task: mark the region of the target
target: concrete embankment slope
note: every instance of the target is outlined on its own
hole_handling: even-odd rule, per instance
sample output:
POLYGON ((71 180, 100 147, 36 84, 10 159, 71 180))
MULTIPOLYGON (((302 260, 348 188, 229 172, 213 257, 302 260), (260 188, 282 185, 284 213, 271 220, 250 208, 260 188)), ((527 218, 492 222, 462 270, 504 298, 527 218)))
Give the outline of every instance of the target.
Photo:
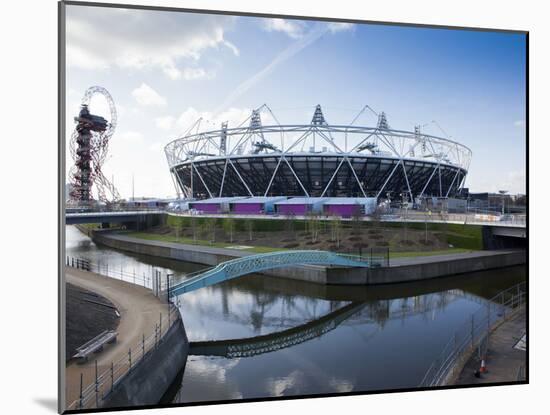
MULTIPOLYGON (((168 305, 161 302, 150 290, 136 285, 97 274, 66 267, 65 272, 67 282, 103 296, 113 303, 120 313, 120 321, 116 330, 118 335, 116 344, 106 346, 102 352, 91 357, 87 363, 80 364, 73 360, 68 362, 66 368, 66 401, 68 405, 79 399, 80 377, 82 372, 84 387, 94 382, 95 376, 95 360, 97 360, 98 374, 109 370, 112 362, 116 362, 127 357, 130 347, 137 353, 136 346, 142 341, 144 334, 146 338, 153 333, 161 315, 165 318, 168 311, 168 305)), ((106 407, 157 404, 164 393, 178 373, 185 366, 188 350, 188 342, 181 319, 178 319, 164 336, 160 347, 151 352, 126 375, 99 406, 106 407)))
MULTIPOLYGON (((470 272, 480 271, 524 264, 526 263, 526 253, 522 250, 499 250, 497 251, 476 251, 464 253, 414 257, 394 259, 390 260, 390 267, 366 269, 362 268, 342 268, 307 265, 275 269, 261 272, 266 275, 323 284, 372 285, 416 281, 470 272)), ((113 248, 136 253, 213 266, 230 259, 247 256, 255 253, 232 249, 139 239, 124 234, 102 231, 93 233, 92 237, 95 242, 113 248)))

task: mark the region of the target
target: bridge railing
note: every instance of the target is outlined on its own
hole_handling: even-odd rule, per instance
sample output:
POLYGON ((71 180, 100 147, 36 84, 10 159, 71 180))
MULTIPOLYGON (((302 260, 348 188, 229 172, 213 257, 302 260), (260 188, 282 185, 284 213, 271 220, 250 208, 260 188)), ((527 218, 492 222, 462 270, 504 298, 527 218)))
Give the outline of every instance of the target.
POLYGON ((198 271, 192 274, 188 274, 185 280, 172 285, 169 296, 210 285, 247 274, 259 272, 269 269, 306 264, 317 264, 321 265, 373 267, 387 266, 389 262, 389 256, 372 256, 372 250, 370 255, 358 255, 312 250, 294 250, 292 251, 280 251, 237 258, 221 263, 216 266, 198 271))
POLYGON ((519 306, 525 304, 527 296, 526 291, 526 283, 522 282, 499 293, 491 299, 477 311, 460 327, 456 330, 452 337, 444 347, 438 357, 434 360, 421 381, 418 387, 430 387, 443 386, 456 377, 466 361, 476 350, 480 359, 486 355, 489 337, 493 329, 512 315, 519 306))

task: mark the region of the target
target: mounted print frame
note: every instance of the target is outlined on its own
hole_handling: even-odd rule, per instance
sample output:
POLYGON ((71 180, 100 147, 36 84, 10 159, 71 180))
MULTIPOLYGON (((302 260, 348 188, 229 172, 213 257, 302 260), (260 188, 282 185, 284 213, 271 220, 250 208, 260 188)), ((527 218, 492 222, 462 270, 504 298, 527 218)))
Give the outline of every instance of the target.
POLYGON ((75 413, 257 401, 522 384, 528 383, 528 110, 528 31, 379 22, 329 18, 64 1, 59 3, 59 205, 59 413, 75 413))

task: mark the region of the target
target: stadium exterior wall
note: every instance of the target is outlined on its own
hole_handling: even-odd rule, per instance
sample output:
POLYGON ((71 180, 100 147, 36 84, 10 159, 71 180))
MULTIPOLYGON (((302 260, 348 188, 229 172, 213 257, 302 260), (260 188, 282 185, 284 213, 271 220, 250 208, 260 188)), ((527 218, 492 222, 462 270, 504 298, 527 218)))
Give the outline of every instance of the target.
POLYGON ((340 154, 324 155, 300 155, 284 156, 285 162, 280 162, 281 155, 268 154, 260 156, 247 156, 231 157, 232 168, 227 167, 226 157, 211 158, 178 164, 172 170, 176 175, 179 188, 183 193, 197 199, 204 199, 216 197, 249 196, 328 197, 385 197, 389 194, 392 200, 406 194, 412 202, 416 197, 453 197, 458 193, 467 173, 465 169, 452 165, 423 160, 401 160, 397 158, 364 156, 344 156, 340 154), (350 164, 341 162, 344 157, 350 160, 350 164))

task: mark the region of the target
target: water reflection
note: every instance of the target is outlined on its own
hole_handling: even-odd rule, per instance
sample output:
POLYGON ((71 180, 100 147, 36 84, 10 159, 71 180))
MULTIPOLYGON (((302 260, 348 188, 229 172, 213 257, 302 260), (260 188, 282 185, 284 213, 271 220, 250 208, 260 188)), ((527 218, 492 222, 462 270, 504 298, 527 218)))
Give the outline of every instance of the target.
MULTIPOLYGON (((454 277, 414 283, 369 287, 324 286, 257 275, 251 275, 179 296, 180 309, 189 339, 194 345, 181 379, 174 386, 175 396, 168 399, 174 402, 188 402, 386 389, 417 386, 429 366, 458 327, 496 293, 525 279, 525 267, 512 267, 507 269, 467 274, 454 277)), ((103 261, 128 271, 147 272, 154 268, 175 274, 179 279, 203 266, 120 252, 97 246, 72 227, 67 227, 67 254, 103 261)))

